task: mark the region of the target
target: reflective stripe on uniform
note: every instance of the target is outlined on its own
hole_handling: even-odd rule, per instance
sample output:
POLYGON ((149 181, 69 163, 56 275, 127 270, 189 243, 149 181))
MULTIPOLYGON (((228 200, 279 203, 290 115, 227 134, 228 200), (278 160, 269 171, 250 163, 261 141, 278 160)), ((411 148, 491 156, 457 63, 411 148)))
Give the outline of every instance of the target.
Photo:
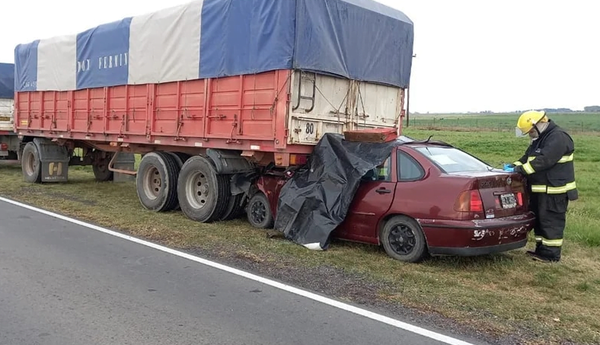
POLYGON ((531 189, 533 193, 561 194, 569 192, 567 191, 573 190, 577 188, 576 183, 577 182, 570 182, 563 186, 558 187, 554 187, 543 185, 533 185, 532 184, 531 189))
MULTIPOLYGON (((574 154, 572 152, 572 154, 563 156, 556 162, 558 163, 565 163, 570 162, 574 160, 574 154)), ((529 156, 527 159, 527 163, 528 163, 534 160, 538 156, 529 156)), ((517 165, 523 165, 523 164, 519 162, 519 164, 516 163, 516 162, 513 164, 517 165)))
POLYGON ((572 161, 573 161, 574 156, 573 155, 573 154, 570 155, 561 157, 561 159, 557 162, 560 163, 566 163, 572 161))
POLYGON ((547 189, 548 188, 544 185, 532 185, 531 188, 532 192, 535 193, 546 193, 547 189))
POLYGON ((523 170, 529 175, 535 173, 535 171, 533 167, 531 166, 530 162, 527 162, 527 163, 523 165, 523 170))
POLYGON ((540 236, 536 236, 535 238, 536 242, 540 242, 544 245, 550 247, 559 247, 563 245, 563 239, 554 239, 550 240, 540 236))
POLYGON ((513 165, 518 166, 522 166, 523 164, 519 161, 517 161, 513 163, 513 165))
POLYGON ((563 244, 563 239, 551 239, 553 240, 542 238, 542 244, 549 247, 561 247, 563 244))

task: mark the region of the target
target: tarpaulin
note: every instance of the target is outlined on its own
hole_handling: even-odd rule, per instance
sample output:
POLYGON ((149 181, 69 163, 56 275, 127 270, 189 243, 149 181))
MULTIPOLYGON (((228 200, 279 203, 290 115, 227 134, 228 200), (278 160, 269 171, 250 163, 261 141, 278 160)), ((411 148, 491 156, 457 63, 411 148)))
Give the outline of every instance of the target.
POLYGON ((14 99, 14 64, 4 63, 0 63, 0 99, 14 99))
POLYGON ((413 22, 401 12, 393 10, 379 3, 369 0, 304 0, 298 2, 296 38, 296 46, 294 60, 294 68, 338 75, 351 79, 376 82, 401 87, 408 87, 412 63, 413 47, 413 22))
POLYGON ((366 173, 384 162, 390 155, 394 147, 403 144, 400 140, 383 143, 352 142, 344 140, 342 135, 330 133, 326 133, 314 148, 306 167, 298 171, 286 183, 281 189, 274 228, 284 233, 285 237, 310 249, 323 249, 327 247, 330 234, 344 220, 362 178, 366 173))
POLYGON ((200 0, 151 13, 127 18, 98 26, 77 34, 50 38, 19 45, 15 49, 16 91, 72 90, 97 87, 168 82, 258 73, 281 69, 297 69, 333 75, 356 80, 384 84, 404 88, 409 84, 413 51, 413 22, 401 12, 370 0, 200 0))

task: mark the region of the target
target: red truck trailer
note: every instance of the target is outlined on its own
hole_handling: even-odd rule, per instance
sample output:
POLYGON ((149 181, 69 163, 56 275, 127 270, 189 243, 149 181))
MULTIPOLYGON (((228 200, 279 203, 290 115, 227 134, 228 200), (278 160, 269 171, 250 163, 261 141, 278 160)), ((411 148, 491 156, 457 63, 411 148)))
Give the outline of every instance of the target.
POLYGON ((188 218, 203 222, 228 219, 240 214, 249 193, 240 193, 240 181, 252 181, 249 177, 304 164, 309 154, 325 133, 343 133, 349 130, 391 128, 400 132, 405 92, 409 83, 413 50, 413 23, 403 13, 370 0, 214 0, 195 2, 102 25, 78 34, 35 41, 15 47, 15 130, 22 142, 21 153, 24 179, 30 182, 66 182, 70 165, 92 165, 97 180, 110 180, 114 172, 136 175, 137 192, 142 206, 153 211, 168 211, 179 207, 188 218), (143 154, 138 170, 118 168, 115 164, 124 154, 143 154))

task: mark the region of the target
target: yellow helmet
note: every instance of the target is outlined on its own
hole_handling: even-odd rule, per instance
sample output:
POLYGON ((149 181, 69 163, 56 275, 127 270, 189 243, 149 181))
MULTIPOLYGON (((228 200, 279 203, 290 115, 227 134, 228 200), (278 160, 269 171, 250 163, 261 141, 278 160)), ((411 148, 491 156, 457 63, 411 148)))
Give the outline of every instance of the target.
POLYGON ((528 134, 532 130, 534 125, 538 123, 548 122, 545 111, 535 111, 531 110, 533 111, 528 111, 523 113, 519 118, 517 122, 516 133, 517 136, 524 136, 528 134))

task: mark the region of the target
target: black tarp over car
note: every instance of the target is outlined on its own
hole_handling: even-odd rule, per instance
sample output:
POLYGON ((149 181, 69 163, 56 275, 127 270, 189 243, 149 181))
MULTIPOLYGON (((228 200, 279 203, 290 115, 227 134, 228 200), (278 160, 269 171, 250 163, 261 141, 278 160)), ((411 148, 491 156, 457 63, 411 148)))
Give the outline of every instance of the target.
POLYGON ((326 133, 315 147, 306 166, 296 172, 281 189, 274 228, 284 233, 286 238, 312 249, 326 249, 328 245, 330 233, 345 219, 350 205, 359 186, 362 177, 370 170, 374 169, 386 160, 394 147, 400 145, 402 141, 396 141, 380 143, 347 141, 340 134, 326 133))

